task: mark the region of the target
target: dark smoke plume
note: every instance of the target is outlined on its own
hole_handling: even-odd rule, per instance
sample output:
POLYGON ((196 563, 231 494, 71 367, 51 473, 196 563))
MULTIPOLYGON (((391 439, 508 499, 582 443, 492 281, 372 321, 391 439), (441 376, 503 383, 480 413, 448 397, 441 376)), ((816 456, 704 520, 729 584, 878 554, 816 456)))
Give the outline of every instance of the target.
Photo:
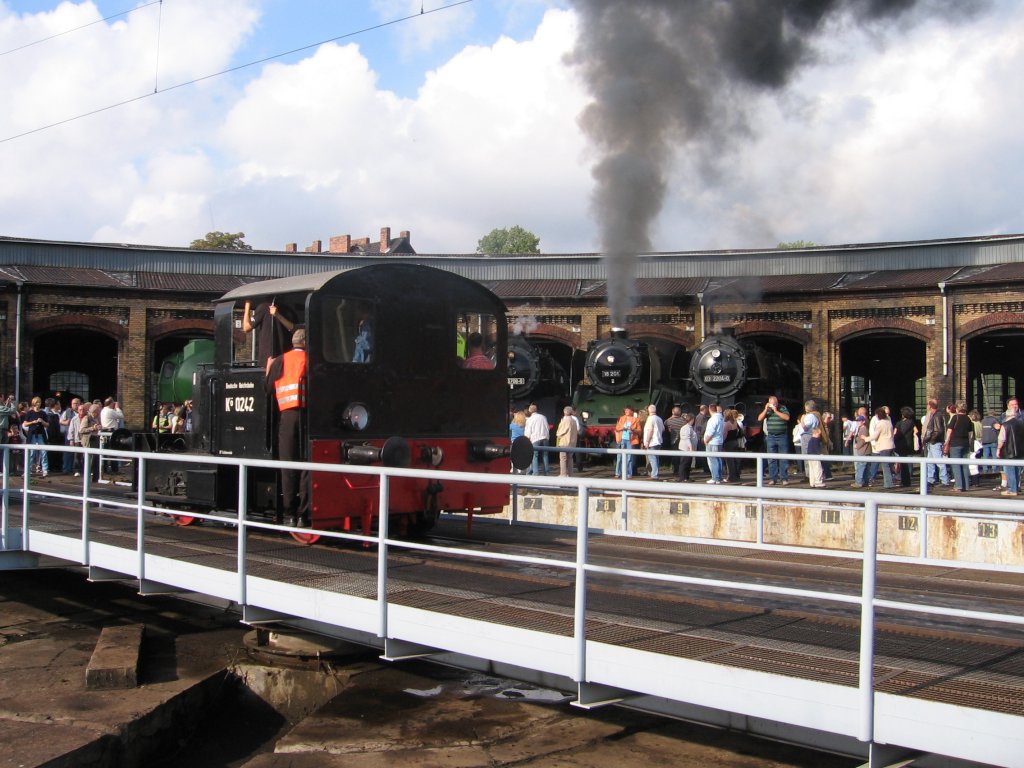
MULTIPOLYGON (((580 17, 579 38, 569 60, 578 67, 594 100, 580 116, 580 124, 601 156, 591 172, 596 182, 592 201, 608 271, 610 309, 614 325, 624 323, 633 279, 633 256, 652 250, 650 227, 663 206, 674 148, 698 144, 705 153, 698 164, 710 176, 721 153, 748 131, 744 121, 744 104, 754 92, 782 90, 800 67, 814 61, 816 37, 831 23, 889 21, 908 16, 916 0, 572 0, 580 17)), ((921 0, 923 10, 963 11, 976 9, 977 3, 948 0, 921 0)))

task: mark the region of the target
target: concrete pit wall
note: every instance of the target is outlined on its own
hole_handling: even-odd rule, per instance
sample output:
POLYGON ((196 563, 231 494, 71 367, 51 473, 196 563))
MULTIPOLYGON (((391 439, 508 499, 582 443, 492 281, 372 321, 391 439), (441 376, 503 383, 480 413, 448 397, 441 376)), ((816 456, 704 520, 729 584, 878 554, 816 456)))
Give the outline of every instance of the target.
MULTIPOLYGON (((693 497, 653 498, 630 495, 624 503, 622 494, 590 496, 589 503, 589 526, 593 529, 651 535, 702 538, 723 541, 758 542, 758 506, 763 506, 763 542, 768 544, 852 551, 862 551, 864 512, 860 506, 840 503, 804 504, 759 503, 745 500, 724 500, 693 497)), ((998 516, 986 519, 955 512, 927 516, 910 508, 880 509, 878 523, 878 553, 917 559, 922 553, 922 537, 927 543, 925 554, 931 559, 995 565, 1024 566, 1024 523, 1013 520, 1000 520, 998 516)), ((576 495, 530 493, 516 496, 516 520, 575 528, 577 520, 577 499, 576 495)), ((512 519, 512 509, 509 505, 498 518, 512 519)))

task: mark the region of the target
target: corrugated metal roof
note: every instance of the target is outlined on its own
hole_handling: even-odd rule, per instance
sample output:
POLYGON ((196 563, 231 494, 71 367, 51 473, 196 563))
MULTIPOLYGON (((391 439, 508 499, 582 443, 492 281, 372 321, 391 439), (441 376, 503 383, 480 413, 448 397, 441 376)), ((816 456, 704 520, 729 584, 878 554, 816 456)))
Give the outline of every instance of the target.
POLYGON ((99 288, 124 288, 127 284, 107 272, 99 269, 53 267, 29 265, 18 266, 18 271, 25 282, 48 285, 101 287, 99 288))
POLYGON ((758 277, 744 277, 711 283, 705 291, 705 296, 714 301, 724 301, 739 297, 747 298, 783 294, 818 292, 830 291, 841 279, 843 274, 825 273, 826 274, 781 275, 758 277))
POLYGON ((1024 263, 1015 263, 987 267, 965 268, 947 281, 952 284, 961 285, 968 285, 998 283, 1004 283, 1024 280, 1024 263))
POLYGON ((642 278, 635 281, 631 296, 636 297, 673 296, 690 296, 703 291, 708 282, 706 278, 700 277, 691 277, 689 278, 642 278))
POLYGON ((483 281, 483 284, 501 298, 521 298, 525 297, 558 298, 577 298, 580 291, 580 280, 575 279, 567 280, 519 280, 497 281, 483 281))
MULTIPOLYGON (((375 255, 252 251, 211 251, 131 245, 56 242, 0 237, 0 265, 30 265, 42 267, 97 269, 110 273, 156 272, 201 275, 243 275, 258 279, 293 276, 350 268, 388 261, 423 264, 463 275, 480 282, 526 280, 572 280, 595 281, 607 279, 607 269, 599 254, 492 255, 462 254, 375 255)), ((910 270, 971 268, 1024 262, 1024 234, 907 242, 832 246, 793 250, 774 249, 659 253, 637 255, 632 262, 637 279, 674 279, 791 276, 910 270)))
POLYGON ((855 279, 853 275, 848 275, 846 280, 836 286, 834 290, 849 291, 897 290, 922 289, 936 289, 937 283, 949 280, 959 272, 959 268, 942 267, 930 269, 878 271, 864 274, 855 279))
POLYGON ((144 290, 167 291, 199 292, 215 294, 221 294, 246 284, 247 280, 236 276, 202 275, 151 272, 137 272, 135 276, 135 286, 144 290))

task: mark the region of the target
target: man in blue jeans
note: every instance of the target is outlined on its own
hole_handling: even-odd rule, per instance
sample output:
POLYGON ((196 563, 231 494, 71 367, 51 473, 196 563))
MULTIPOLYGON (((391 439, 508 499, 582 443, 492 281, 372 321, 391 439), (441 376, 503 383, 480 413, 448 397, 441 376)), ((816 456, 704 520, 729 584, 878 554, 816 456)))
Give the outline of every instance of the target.
MULTIPOLYGON (((1006 414, 1000 428, 997 446, 997 456, 1002 459, 1019 459, 1024 458, 1024 418, 1020 412, 1018 398, 1013 398, 1008 401, 1006 414)), ((1001 492, 1003 496, 1017 496, 1020 489, 1020 466, 1003 465, 1006 476, 1006 489, 1001 492)))
MULTIPOLYGON (((941 459, 946 430, 945 420, 939 411, 937 399, 932 398, 927 401, 926 413, 922 420, 922 439, 928 458, 941 459)), ((929 462, 927 470, 927 481, 930 486, 936 482, 936 475, 943 486, 951 483, 947 464, 940 462, 929 462)))
MULTIPOLYGON (((722 452, 725 434, 725 422, 719 404, 710 404, 709 409, 710 417, 705 428, 703 441, 707 451, 712 452, 722 452)), ((722 480, 723 459, 710 454, 707 459, 712 478, 706 482, 710 484, 721 484, 722 480)))
MULTIPOLYGON (((780 405, 777 396, 769 396, 768 402, 757 418, 761 422, 766 442, 766 451, 770 454, 784 454, 789 452, 789 430, 790 414, 785 405, 780 405)), ((777 484, 788 485, 788 459, 769 459, 768 467, 769 471, 768 486, 777 484)))
POLYGON ((545 449, 549 444, 550 429, 547 417, 537 409, 536 404, 530 404, 528 408, 529 415, 525 424, 524 433, 534 446, 534 452, 531 467, 528 473, 535 476, 539 474, 548 475, 550 468, 550 453, 545 449), (542 473, 539 462, 543 462, 542 473))

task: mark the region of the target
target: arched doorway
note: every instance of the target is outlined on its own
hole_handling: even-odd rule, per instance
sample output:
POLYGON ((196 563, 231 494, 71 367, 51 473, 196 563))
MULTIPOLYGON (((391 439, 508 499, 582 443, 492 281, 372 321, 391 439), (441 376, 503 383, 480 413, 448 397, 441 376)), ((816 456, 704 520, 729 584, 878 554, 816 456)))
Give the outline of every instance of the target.
POLYGON ((988 332, 969 339, 966 343, 967 402, 969 408, 976 408, 983 414, 992 411, 1002 413, 1009 398, 1022 394, 1017 390, 1024 378, 1024 331, 1020 330, 1006 329, 988 332))
POLYGON ((102 399, 108 396, 118 396, 118 340, 94 331, 63 328, 36 335, 33 345, 33 365, 32 394, 48 393, 59 390, 68 390, 86 399, 102 399))
POLYGON ((148 378, 150 385, 147 418, 151 419, 156 413, 160 403, 166 402, 178 405, 191 397, 191 384, 196 362, 205 363, 212 363, 212 337, 208 334, 198 333, 172 334, 156 339, 152 342, 151 367, 148 378), (199 349, 190 342, 208 343, 207 347, 199 349))
POLYGON ((882 331, 863 334, 840 343, 840 412, 851 414, 861 405, 866 405, 870 412, 881 406, 889 406, 894 415, 904 406, 913 407, 917 415, 923 414, 928 395, 926 373, 926 342, 898 333, 882 331))

